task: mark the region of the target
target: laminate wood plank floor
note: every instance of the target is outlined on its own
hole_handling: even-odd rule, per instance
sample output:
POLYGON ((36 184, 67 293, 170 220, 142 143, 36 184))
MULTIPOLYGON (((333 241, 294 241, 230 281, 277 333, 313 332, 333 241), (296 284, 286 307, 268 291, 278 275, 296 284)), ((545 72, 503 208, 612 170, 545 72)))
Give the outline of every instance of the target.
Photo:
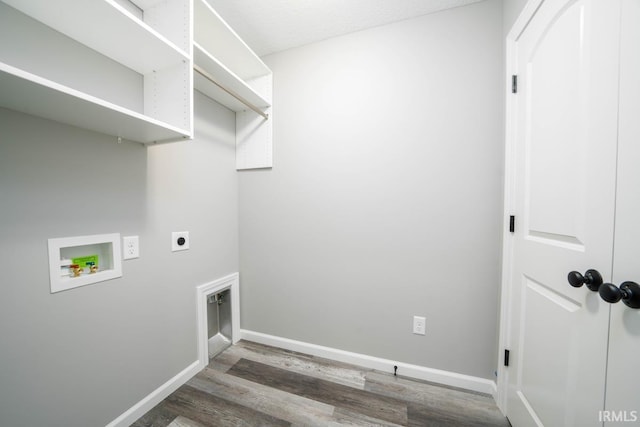
POLYGON ((240 341, 212 359, 206 368, 134 423, 132 427, 287 426, 441 426, 508 427, 509 423, 497 408, 491 396, 424 382, 304 354, 244 341, 240 341))

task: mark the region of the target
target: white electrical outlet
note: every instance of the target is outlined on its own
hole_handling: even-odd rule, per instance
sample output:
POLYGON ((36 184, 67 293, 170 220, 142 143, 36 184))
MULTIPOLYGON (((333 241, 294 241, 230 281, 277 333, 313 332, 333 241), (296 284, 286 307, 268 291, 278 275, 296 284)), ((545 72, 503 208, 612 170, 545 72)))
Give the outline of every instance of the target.
POLYGON ((123 259, 127 260, 128 259, 132 259, 139 258, 139 236, 124 236, 123 239, 123 259))
POLYGON ((426 333, 426 317, 414 316, 413 319, 413 333, 416 334, 421 335, 425 335, 426 333))
POLYGON ((189 231, 183 231, 181 232, 172 232, 172 251, 181 251, 189 249, 189 231))

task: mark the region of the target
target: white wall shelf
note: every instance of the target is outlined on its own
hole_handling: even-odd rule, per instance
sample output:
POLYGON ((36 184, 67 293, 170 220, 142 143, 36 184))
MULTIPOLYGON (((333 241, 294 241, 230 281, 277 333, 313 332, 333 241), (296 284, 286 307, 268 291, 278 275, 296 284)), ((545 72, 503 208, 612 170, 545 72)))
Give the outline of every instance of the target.
POLYGON ((61 238, 48 239, 50 285, 51 293, 63 291, 120 277, 122 276, 121 250, 119 233, 61 238), (67 267, 73 258, 93 256, 98 256, 97 272, 91 273, 88 266, 84 265, 79 266, 85 270, 76 278, 67 267))
POLYGON ((190 0, 135 0, 130 3, 118 0, 0 0, 0 106, 134 141, 145 143, 166 142, 193 137, 192 66, 192 13, 190 0), (139 17, 131 11, 139 11, 139 17))
POLYGON ((236 169, 268 168, 272 166, 272 121, 271 117, 272 83, 272 72, 205 0, 194 0, 194 64, 207 74, 207 78, 200 75, 200 71, 194 73, 194 88, 230 109, 236 112, 236 169), (262 113, 258 113, 245 103, 250 104, 262 113))
POLYGON ((173 141, 190 137, 187 129, 181 129, 111 103, 10 66, 0 63, 0 106, 56 121, 134 141, 147 143, 173 141))
POLYGON ((227 67, 235 72, 241 79, 246 80, 270 74, 271 71, 262 61, 209 4, 206 0, 194 0, 194 40, 227 67))
POLYGON ((146 74, 155 70, 165 68, 181 61, 189 60, 189 54, 128 11, 113 0, 55 0, 1 0, 10 6, 102 54, 142 74, 146 74))
MULTIPOLYGON (((214 76, 219 84, 241 96, 254 105, 265 109, 272 104, 223 64, 221 63, 194 41, 194 63, 201 67, 209 73, 214 76)), ((248 107, 237 99, 215 85, 210 83, 202 76, 197 73, 194 76, 194 85, 200 91, 233 111, 244 111, 248 107)))

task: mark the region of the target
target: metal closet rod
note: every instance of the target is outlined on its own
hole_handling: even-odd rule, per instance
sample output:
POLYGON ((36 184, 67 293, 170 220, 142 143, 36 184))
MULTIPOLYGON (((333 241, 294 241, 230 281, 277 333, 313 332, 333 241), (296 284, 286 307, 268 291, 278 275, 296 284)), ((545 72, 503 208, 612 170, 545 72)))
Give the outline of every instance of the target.
POLYGON ((213 76, 200 67, 194 63, 193 69, 209 81, 227 93, 232 96, 255 112, 263 117, 267 120, 269 119, 269 115, 250 102, 234 92, 218 83, 213 76))

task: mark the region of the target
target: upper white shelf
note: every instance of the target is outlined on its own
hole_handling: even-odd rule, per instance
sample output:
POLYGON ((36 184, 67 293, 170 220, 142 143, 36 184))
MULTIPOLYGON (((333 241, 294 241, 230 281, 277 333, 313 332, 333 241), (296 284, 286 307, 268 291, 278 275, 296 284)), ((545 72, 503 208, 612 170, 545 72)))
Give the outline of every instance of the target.
POLYGON ((271 71, 250 48, 205 0, 194 0, 194 39, 204 51, 209 53, 241 79, 246 81, 258 77, 271 74, 271 71))
POLYGON ((192 15, 191 0, 124 0, 0 0, 0 106, 98 132, 146 144, 181 140, 193 137, 192 15))
POLYGON ((272 72, 250 48, 205 0, 194 0, 194 39, 193 44, 194 86, 199 91, 236 112, 236 168, 239 170, 272 167, 272 131, 273 127, 272 112, 272 72))
POLYGON ((0 106, 57 121, 134 141, 149 143, 182 140, 190 137, 190 130, 182 129, 76 90, 0 62, 0 106))
POLYGON ((271 71, 260 59, 229 26, 205 0, 195 0, 194 7, 194 27, 193 58, 195 71, 194 76, 194 88, 220 103, 235 112, 241 112, 251 110, 268 120, 268 114, 265 110, 271 106, 271 90, 270 85, 265 85, 266 80, 270 81, 271 71))
POLYGON ((156 70, 171 66, 182 61, 189 62, 189 54, 128 11, 113 0, 90 1, 82 0, 2 0, 2 1, 29 16, 141 74, 147 74, 156 70))
MULTIPOLYGON (((240 96, 255 106, 261 108, 267 108, 272 104, 268 101, 219 61, 201 47, 198 43, 194 42, 194 63, 205 70, 216 79, 216 82, 230 91, 240 96)), ((209 81, 198 73, 194 73, 194 86, 195 88, 233 111, 242 111, 247 109, 247 106, 224 90, 209 81)))

